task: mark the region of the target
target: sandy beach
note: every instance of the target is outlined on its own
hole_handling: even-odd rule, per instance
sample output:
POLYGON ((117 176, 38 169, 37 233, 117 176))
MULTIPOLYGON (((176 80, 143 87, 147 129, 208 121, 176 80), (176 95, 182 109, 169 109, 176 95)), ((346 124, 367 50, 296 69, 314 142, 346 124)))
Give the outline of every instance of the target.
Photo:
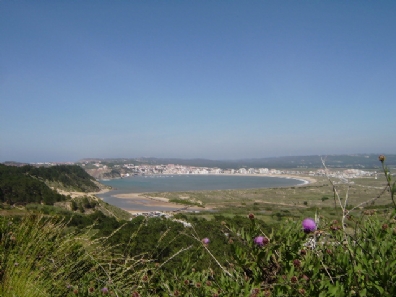
POLYGON ((272 174, 220 174, 218 175, 233 176, 243 176, 262 177, 273 177, 278 178, 291 179, 298 180, 304 182, 303 184, 297 186, 299 186, 314 183, 317 181, 316 179, 310 176, 302 176, 290 175, 280 174, 276 175, 272 174))
POLYGON ((57 190, 58 193, 62 195, 68 196, 68 194, 72 198, 87 196, 95 196, 99 194, 103 194, 108 192, 112 190, 107 188, 105 189, 103 189, 97 192, 78 192, 66 191, 58 189, 57 190))
MULTIPOLYGON (((116 198, 123 199, 133 200, 135 204, 140 204, 151 207, 155 208, 156 207, 183 209, 187 207, 191 210, 209 210, 209 208, 201 207, 196 207, 188 206, 181 204, 171 203, 168 198, 152 196, 149 196, 149 193, 127 193, 123 194, 111 195, 116 198)), ((131 213, 142 212, 137 210, 123 209, 131 213)))

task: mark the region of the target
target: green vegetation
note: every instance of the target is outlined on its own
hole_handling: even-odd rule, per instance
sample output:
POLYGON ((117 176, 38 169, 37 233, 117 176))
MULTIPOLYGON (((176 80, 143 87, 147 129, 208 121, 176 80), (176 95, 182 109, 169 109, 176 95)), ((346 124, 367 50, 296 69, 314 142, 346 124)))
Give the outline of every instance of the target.
MULTIPOLYGON (((74 200, 59 203, 70 203, 70 211, 51 215, 3 216, 0 220, 0 296, 102 296, 107 294, 117 296, 345 296, 396 296, 396 256, 394 249, 396 242, 396 208, 394 204, 395 184, 382 158, 381 162, 386 178, 385 186, 374 195, 363 200, 359 197, 358 189, 372 189, 353 185, 340 185, 329 179, 320 181, 315 185, 283 189, 241 191, 243 199, 237 198, 237 194, 231 191, 214 194, 225 198, 239 210, 214 213, 202 212, 194 215, 178 214, 173 219, 138 217, 129 221, 107 215, 100 209, 101 203, 87 195, 74 200), (273 194, 274 200, 269 203, 263 199, 268 194, 273 194), (301 223, 303 217, 313 217, 309 224, 301 223), (79 211, 80 205, 85 211, 79 211)), ((220 203, 206 193, 188 194, 190 198, 213 203, 220 203)), ((54 209, 58 206, 43 206, 54 209)), ((25 208, 33 208, 32 203, 25 208)), ((30 209, 36 213, 40 209, 30 209)))
POLYGON ((62 201, 66 198, 55 191, 51 189, 36 176, 30 175, 29 172, 32 168, 29 166, 19 167, 7 166, 0 164, 0 201, 10 204, 24 204, 33 202, 51 205, 58 201, 62 201))
POLYGON ((88 175, 80 166, 55 166, 46 168, 42 167, 25 166, 19 167, 11 166, 7 166, 0 164, 0 201, 10 204, 42 203, 51 205, 59 201, 65 200, 64 196, 51 189, 48 185, 54 186, 61 189, 66 189, 85 192, 92 191, 98 191, 99 187, 94 182, 93 178, 88 175))

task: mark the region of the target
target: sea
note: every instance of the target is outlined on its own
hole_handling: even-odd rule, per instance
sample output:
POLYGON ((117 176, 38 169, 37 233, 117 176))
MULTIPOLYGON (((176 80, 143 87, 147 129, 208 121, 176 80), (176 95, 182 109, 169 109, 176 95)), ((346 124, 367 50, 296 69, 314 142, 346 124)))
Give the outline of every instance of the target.
POLYGON ((133 199, 120 199, 113 196, 118 194, 135 193, 166 192, 200 191, 207 190, 247 189, 269 188, 278 187, 287 187, 299 185, 306 183, 304 180, 280 177, 257 176, 225 175, 152 175, 148 176, 136 176, 120 179, 104 180, 100 180, 100 182, 113 188, 113 190, 103 194, 97 195, 106 202, 123 209, 146 212, 153 211, 168 211, 177 210, 177 208, 171 207, 154 207, 150 205, 146 199, 139 200, 133 199))

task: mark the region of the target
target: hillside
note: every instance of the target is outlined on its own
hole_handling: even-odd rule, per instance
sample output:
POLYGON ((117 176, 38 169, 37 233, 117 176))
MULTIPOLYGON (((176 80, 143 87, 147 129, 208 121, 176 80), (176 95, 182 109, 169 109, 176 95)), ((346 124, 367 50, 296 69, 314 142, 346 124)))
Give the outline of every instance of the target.
POLYGON ((0 164, 0 199, 2 214, 13 215, 24 215, 31 212, 65 216, 68 217, 73 216, 89 215, 97 213, 101 213, 108 217, 113 217, 117 219, 130 219, 130 214, 99 199, 94 195, 100 190, 107 188, 107 187, 97 182, 79 166, 75 165, 66 165, 47 167, 41 167, 25 166, 19 167, 0 164))
POLYGON ((60 195, 55 189, 59 189, 82 192, 90 192, 99 191, 100 188, 93 178, 86 173, 81 167, 73 165, 65 165, 49 167, 34 167, 29 165, 20 167, 8 166, 0 164, 0 201, 10 204, 25 204, 33 202, 51 205, 58 201, 62 201, 66 199, 65 195, 60 195))

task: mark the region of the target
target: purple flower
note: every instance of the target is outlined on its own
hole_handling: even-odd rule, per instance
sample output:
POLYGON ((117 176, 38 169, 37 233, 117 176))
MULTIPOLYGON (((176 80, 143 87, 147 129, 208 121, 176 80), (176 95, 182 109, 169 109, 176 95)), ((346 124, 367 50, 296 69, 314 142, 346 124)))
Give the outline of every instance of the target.
POLYGON ((258 237, 254 238, 254 243, 259 246, 261 247, 265 245, 269 242, 268 238, 267 238, 263 236, 256 236, 258 237))
POLYGON ((302 223, 303 231, 306 233, 314 232, 317 228, 316 224, 314 220, 310 218, 305 218, 302 223))
POLYGON ((109 291, 107 287, 103 287, 101 290, 101 291, 103 294, 107 294, 109 291))
POLYGON ((203 238, 202 241, 203 244, 208 244, 210 242, 209 238, 203 238))

